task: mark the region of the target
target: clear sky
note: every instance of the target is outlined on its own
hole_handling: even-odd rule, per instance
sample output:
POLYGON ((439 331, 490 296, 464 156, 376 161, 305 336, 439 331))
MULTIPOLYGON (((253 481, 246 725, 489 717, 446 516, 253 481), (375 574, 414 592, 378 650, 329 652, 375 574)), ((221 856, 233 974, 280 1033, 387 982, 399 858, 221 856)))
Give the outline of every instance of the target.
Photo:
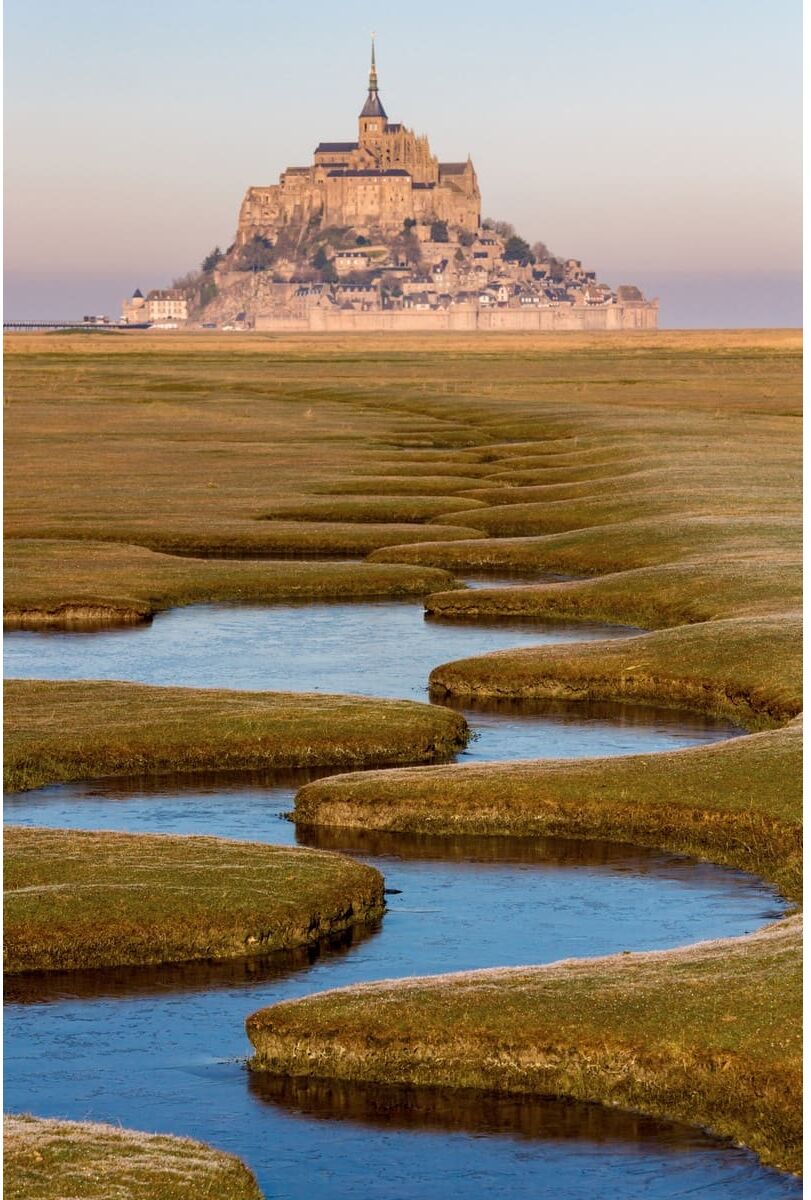
POLYGON ((6 317, 73 317, 90 311, 117 315, 121 299, 135 288, 162 286, 197 264, 209 249, 232 241, 239 205, 247 185, 273 183, 284 166, 307 164, 318 140, 352 140, 365 94, 370 29, 376 29, 381 95, 390 117, 428 134, 439 159, 474 158, 483 198, 483 214, 510 221, 531 241, 541 238, 558 254, 580 258, 609 283, 636 282, 662 299, 662 325, 799 324, 801 0, 534 0, 371 3, 367 0, 172 0, 113 3, 108 0, 6 0, 6 317))

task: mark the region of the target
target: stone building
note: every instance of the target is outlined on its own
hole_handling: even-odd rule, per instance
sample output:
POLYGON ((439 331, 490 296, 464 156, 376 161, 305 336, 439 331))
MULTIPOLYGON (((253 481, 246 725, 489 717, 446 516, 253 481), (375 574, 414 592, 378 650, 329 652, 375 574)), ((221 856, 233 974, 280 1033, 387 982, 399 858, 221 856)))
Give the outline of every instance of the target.
POLYGON ((186 321, 188 317, 188 299, 181 289, 152 289, 145 298, 139 289, 136 289, 131 298, 122 303, 122 322, 127 324, 154 323, 165 321, 186 321))
POLYGON ((290 167, 282 173, 278 184, 248 189, 240 211, 236 242, 238 248, 258 236, 273 239, 281 227, 317 221, 323 226, 374 228, 390 233, 402 229, 404 220, 423 222, 440 221, 474 232, 480 225, 480 193, 472 160, 441 163, 432 153, 426 136, 419 136, 399 123, 390 123, 380 98, 373 43, 367 97, 359 115, 356 142, 321 141, 315 150, 311 167, 290 167))

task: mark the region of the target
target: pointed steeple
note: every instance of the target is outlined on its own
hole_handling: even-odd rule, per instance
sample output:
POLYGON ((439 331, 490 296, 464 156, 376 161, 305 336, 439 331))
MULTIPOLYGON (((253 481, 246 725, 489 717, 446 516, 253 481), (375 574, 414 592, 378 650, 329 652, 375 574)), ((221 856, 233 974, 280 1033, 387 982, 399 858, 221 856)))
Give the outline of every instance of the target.
POLYGON ((372 34, 371 47, 371 63, 370 67, 368 96, 359 117, 379 117, 387 120, 387 115, 380 100, 378 92, 378 82, 376 66, 374 33, 372 34))
POLYGON ((371 34, 371 62, 369 78, 369 91, 378 92, 378 86, 375 55, 375 33, 371 34))

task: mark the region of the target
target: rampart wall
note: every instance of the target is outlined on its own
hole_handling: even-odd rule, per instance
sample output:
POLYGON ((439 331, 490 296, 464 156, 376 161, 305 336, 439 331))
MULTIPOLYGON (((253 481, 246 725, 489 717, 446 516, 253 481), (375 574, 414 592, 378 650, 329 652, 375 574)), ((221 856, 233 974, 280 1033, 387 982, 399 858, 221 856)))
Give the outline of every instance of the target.
POLYGON ((399 331, 405 332, 458 331, 612 331, 656 329, 658 324, 658 304, 651 303, 640 305, 613 305, 597 308, 543 308, 529 311, 509 309, 486 310, 468 309, 453 309, 437 311, 401 310, 356 311, 315 308, 302 318, 257 315, 254 327, 259 331, 294 332, 360 332, 399 331))

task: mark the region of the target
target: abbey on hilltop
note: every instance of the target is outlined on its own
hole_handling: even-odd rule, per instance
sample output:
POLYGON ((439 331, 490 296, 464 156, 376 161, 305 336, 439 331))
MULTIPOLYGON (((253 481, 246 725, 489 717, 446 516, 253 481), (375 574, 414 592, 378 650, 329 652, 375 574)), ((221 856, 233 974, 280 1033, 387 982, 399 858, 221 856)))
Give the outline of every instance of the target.
POLYGON ((244 245, 256 236, 273 236, 281 224, 305 224, 315 218, 326 226, 376 227, 384 232, 402 229, 404 221, 424 222, 441 221, 474 232, 480 225, 480 194, 472 161, 440 162, 432 153, 426 136, 419 136, 399 123, 390 123, 380 98, 373 41, 368 95, 358 117, 358 136, 355 142, 323 141, 316 147, 312 166, 286 168, 277 185, 249 188, 243 201, 238 224, 237 245, 244 245))
POLYGON ((180 323, 192 327, 283 331, 508 330, 620 330, 657 328, 659 301, 648 301, 634 285, 608 286, 577 259, 557 256, 541 241, 531 245, 506 221, 483 220, 477 175, 469 155, 465 161, 440 162, 425 137, 389 120, 379 92, 373 41, 367 96, 359 114, 357 141, 318 143, 311 165, 287 167, 278 184, 249 187, 242 203, 235 238, 225 251, 217 247, 204 258, 200 270, 174 282, 172 289, 135 294, 123 304, 122 320, 173 329, 180 323))

